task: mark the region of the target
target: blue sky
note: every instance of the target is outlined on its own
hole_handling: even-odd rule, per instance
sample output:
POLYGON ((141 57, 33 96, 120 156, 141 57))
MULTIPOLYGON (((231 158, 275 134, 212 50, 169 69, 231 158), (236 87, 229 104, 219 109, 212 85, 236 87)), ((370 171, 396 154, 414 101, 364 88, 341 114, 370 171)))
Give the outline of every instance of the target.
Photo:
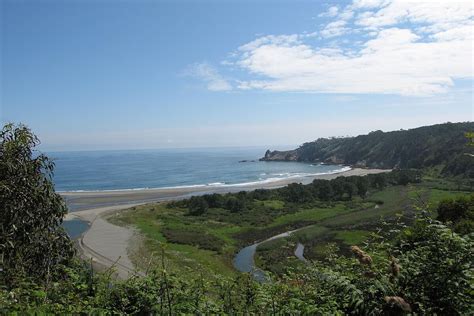
POLYGON ((2 41, 1 120, 26 123, 41 137, 44 150, 113 149, 177 147, 249 146, 260 145, 275 148, 284 145, 295 145, 321 137, 359 134, 378 129, 391 130, 437 123, 473 120, 472 66, 472 43, 473 9, 469 2, 458 3, 397 0, 312 1, 25 1, 1 1, 2 41))

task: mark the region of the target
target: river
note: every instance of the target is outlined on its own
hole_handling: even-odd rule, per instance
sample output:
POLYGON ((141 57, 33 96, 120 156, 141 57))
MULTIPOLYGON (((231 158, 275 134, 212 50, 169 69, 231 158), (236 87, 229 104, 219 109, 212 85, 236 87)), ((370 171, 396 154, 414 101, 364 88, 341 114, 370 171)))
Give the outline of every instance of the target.
MULTIPOLYGON (((234 268, 241 272, 251 273, 251 274, 256 280, 260 282, 264 282, 268 280, 268 279, 264 271, 255 266, 254 258, 256 251, 257 247, 262 244, 276 239, 288 237, 293 233, 307 227, 305 227, 294 230, 285 232, 271 237, 262 241, 243 248, 238 252, 233 261, 234 268)), ((298 242, 294 253, 296 257, 300 260, 305 262, 308 261, 304 257, 304 245, 298 242)))

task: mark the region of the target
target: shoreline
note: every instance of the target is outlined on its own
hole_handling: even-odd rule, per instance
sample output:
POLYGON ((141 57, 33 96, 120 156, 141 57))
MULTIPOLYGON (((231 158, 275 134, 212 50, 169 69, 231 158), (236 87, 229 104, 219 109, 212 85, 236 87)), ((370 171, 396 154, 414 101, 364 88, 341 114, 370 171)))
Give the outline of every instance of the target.
POLYGON ((128 249, 131 240, 136 232, 133 228, 117 226, 108 221, 107 217, 123 210, 139 205, 135 204, 125 204, 113 206, 94 208, 66 214, 64 221, 80 219, 80 220, 88 223, 88 228, 78 237, 74 241, 77 249, 82 257, 90 261, 95 269, 100 271, 105 270, 111 267, 115 267, 115 275, 120 279, 126 279, 131 276, 141 274, 140 272, 136 270, 128 255, 128 249))
MULTIPOLYGON (((346 166, 337 170, 325 173, 320 173, 290 176, 286 178, 269 178, 264 180, 260 180, 238 183, 230 183, 220 182, 204 184, 197 184, 183 185, 164 187, 152 187, 134 188, 87 190, 55 191, 60 194, 86 194, 110 192, 122 192, 120 193, 128 192, 143 191, 185 190, 208 189, 232 188, 260 186, 270 186, 275 183, 285 182, 291 180, 301 180, 307 178, 316 178, 329 175, 338 175, 355 169, 354 168, 346 166)), ((378 170, 376 169, 366 169, 369 170, 378 170)))
POLYGON ((189 198, 193 195, 199 195, 217 193, 223 194, 228 193, 233 193, 241 191, 250 191, 258 189, 273 189, 282 187, 292 183, 310 184, 314 179, 322 179, 329 180, 341 176, 360 176, 391 171, 384 169, 372 169, 352 168, 354 169, 333 173, 323 174, 310 176, 294 177, 263 183, 229 185, 217 186, 196 186, 165 188, 135 189, 92 191, 81 191, 59 192, 68 205, 71 213, 84 210, 109 206, 117 206, 122 204, 161 202, 165 201, 189 198))
POLYGON ((310 183, 315 179, 323 179, 328 180, 343 176, 359 176, 387 172, 391 170, 355 168, 344 172, 299 178, 290 178, 263 184, 234 187, 198 187, 175 189, 156 189, 109 191, 77 192, 65 192, 59 193, 74 210, 64 216, 64 221, 78 219, 89 223, 88 229, 84 231, 78 239, 78 247, 84 257, 101 267, 106 268, 114 265, 118 277, 124 279, 138 273, 128 256, 128 251, 133 235, 136 233, 133 228, 116 226, 107 221, 107 216, 138 205, 182 199, 195 195, 200 195, 210 193, 229 193, 243 191, 249 191, 257 189, 273 189, 285 186, 291 183, 301 183, 306 184, 310 183))

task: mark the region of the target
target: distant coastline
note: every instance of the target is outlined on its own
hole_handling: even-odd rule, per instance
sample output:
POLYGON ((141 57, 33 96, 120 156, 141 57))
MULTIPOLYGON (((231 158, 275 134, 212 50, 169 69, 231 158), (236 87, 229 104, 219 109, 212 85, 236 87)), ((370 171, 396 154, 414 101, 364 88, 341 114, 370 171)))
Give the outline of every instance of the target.
POLYGON ((444 176, 459 176, 464 177, 474 172, 472 161, 466 159, 465 154, 474 154, 474 147, 468 146, 468 140, 466 135, 474 129, 474 122, 449 123, 424 126, 411 129, 386 132, 379 130, 353 137, 342 137, 322 138, 306 143, 295 149, 287 150, 267 150, 260 161, 285 162, 322 163, 328 164, 345 165, 364 168, 399 169, 414 169, 437 168, 444 176))

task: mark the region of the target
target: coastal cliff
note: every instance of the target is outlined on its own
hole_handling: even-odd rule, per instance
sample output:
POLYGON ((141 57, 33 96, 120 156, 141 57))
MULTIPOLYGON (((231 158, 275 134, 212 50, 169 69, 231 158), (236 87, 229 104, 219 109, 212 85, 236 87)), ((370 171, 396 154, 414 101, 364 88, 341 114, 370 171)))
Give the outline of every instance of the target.
POLYGON ((259 160, 264 161, 297 161, 298 159, 298 150, 282 151, 276 151, 278 150, 273 151, 267 150, 264 157, 259 160))
POLYGON ((328 138, 320 138, 315 141, 306 143, 296 149, 287 151, 273 151, 267 150, 261 161, 286 161, 317 162, 331 164, 344 164, 359 167, 390 169, 397 168, 412 168, 416 169, 433 168, 444 174, 459 175, 469 177, 474 177, 474 159, 465 153, 474 153, 474 147, 469 146, 465 133, 474 131, 474 122, 467 122, 463 123, 448 123, 422 127, 408 130, 401 130, 389 132, 375 131, 368 134, 354 137, 328 138))

